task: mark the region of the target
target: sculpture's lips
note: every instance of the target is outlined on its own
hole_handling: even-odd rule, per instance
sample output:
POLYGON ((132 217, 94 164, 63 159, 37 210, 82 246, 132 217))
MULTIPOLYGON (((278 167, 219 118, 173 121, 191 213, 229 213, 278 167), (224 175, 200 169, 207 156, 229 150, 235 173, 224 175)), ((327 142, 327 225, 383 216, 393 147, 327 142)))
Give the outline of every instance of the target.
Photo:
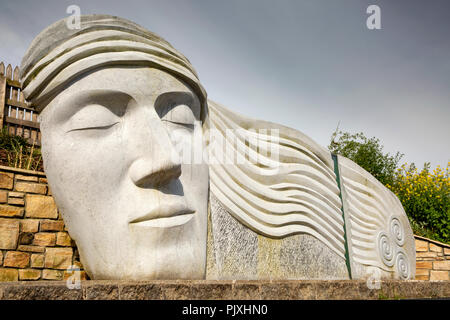
POLYGON ((132 226, 155 227, 164 228, 178 226, 186 223, 191 220, 194 215, 195 211, 184 204, 174 204, 170 205, 160 206, 152 210, 147 214, 143 216, 133 220, 129 222, 132 226))

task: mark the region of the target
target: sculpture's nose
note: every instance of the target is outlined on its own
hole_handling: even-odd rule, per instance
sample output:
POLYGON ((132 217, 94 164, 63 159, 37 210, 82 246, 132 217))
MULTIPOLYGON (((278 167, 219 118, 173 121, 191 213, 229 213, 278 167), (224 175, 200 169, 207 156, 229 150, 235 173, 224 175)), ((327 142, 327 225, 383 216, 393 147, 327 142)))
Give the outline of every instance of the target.
POLYGON ((140 187, 155 187, 164 185, 170 182, 171 180, 176 179, 180 176, 181 172, 181 165, 173 162, 168 159, 159 159, 156 162, 155 159, 145 158, 141 158, 135 161, 134 161, 130 168, 130 176, 134 184, 140 187))
POLYGON ((129 146, 130 147, 135 159, 132 163, 129 169, 129 175, 134 184, 140 187, 148 187, 146 188, 156 187, 168 184, 172 180, 177 179, 181 174, 181 165, 179 157, 175 151, 170 138, 165 128, 162 124, 159 118, 151 118, 147 115, 140 116, 139 123, 132 129, 129 146))

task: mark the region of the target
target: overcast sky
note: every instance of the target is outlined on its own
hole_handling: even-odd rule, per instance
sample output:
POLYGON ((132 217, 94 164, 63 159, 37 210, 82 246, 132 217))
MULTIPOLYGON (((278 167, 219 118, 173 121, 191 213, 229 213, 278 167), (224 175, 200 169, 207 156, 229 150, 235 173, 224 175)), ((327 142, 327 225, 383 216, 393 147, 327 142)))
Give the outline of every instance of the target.
POLYGON ((57 20, 68 16, 65 9, 72 4, 79 5, 82 14, 101 13, 116 15, 129 19, 162 36, 191 61, 208 93, 208 97, 240 113, 251 117, 273 121, 298 129, 326 147, 331 135, 340 120, 340 129, 352 132, 364 132, 366 136, 379 138, 387 151, 392 153, 399 151, 405 154, 403 161, 414 162, 421 167, 426 160, 433 165, 446 165, 450 158, 450 0, 340 0, 178 0, 76 1, 24 0, 8 1, 0 0, 0 60, 19 66, 22 57, 33 38, 44 28, 57 20), (369 30, 366 26, 367 8, 371 3, 381 7, 381 30, 369 30))

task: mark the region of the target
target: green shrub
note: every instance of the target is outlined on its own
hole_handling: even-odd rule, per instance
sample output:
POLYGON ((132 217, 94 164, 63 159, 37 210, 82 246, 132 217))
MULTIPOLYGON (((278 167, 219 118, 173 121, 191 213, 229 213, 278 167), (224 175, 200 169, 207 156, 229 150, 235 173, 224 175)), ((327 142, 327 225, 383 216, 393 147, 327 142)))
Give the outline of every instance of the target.
POLYGON ((12 151, 20 147, 24 148, 28 146, 26 139, 22 138, 22 137, 9 134, 7 128, 2 128, 0 132, 0 149, 3 149, 8 151, 12 151))
POLYGON ((344 132, 336 130, 332 135, 330 144, 328 147, 330 151, 348 158, 359 165, 370 173, 384 185, 393 183, 395 175, 395 171, 403 155, 398 152, 393 157, 389 153, 383 154, 383 147, 380 143, 379 139, 373 137, 369 139, 362 133, 351 134, 348 132, 344 132))
POLYGON ((386 186, 390 189, 397 195, 401 202, 410 219, 413 230, 417 234, 445 242, 450 243, 450 161, 444 171, 439 166, 431 172, 429 163, 426 163, 421 171, 418 171, 414 164, 409 165, 405 164, 398 169, 393 184, 386 186))
POLYGON ((22 137, 9 134, 6 128, 3 128, 0 132, 0 164, 22 169, 43 171, 42 161, 42 157, 40 148, 36 148, 35 145, 29 145, 26 139, 22 138, 22 137))

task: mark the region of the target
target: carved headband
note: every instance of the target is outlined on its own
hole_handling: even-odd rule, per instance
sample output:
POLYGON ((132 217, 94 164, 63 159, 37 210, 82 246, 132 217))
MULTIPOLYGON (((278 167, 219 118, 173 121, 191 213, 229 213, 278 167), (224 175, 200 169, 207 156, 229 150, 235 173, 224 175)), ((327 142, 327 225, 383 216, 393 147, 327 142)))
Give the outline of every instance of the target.
POLYGON ((187 58, 173 48, 169 43, 153 33, 132 22, 122 18, 105 15, 83 15, 81 19, 81 28, 74 30, 67 28, 65 19, 59 21, 50 26, 40 33, 31 44, 22 61, 21 68, 21 79, 25 98, 34 104, 40 112, 55 94, 71 81, 83 74, 101 67, 117 65, 132 65, 155 66, 180 77, 188 83, 197 94, 203 106, 202 119, 204 119, 207 101, 206 93, 199 80, 195 71, 187 58))

